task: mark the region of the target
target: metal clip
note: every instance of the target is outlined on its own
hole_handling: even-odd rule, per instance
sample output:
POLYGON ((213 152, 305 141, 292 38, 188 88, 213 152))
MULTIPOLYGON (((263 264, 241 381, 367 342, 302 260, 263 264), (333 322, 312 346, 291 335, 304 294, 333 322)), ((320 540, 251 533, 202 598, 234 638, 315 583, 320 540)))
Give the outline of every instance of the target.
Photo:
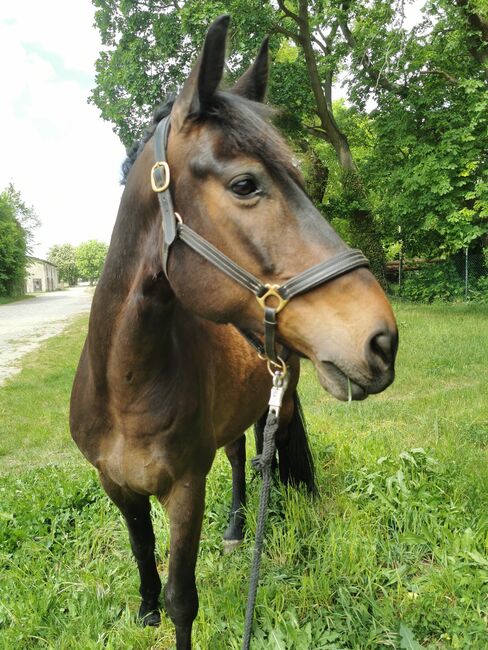
POLYGON ((284 372, 276 371, 273 376, 273 383, 268 404, 270 412, 278 418, 280 411, 284 395, 288 386, 289 374, 286 368, 284 372))

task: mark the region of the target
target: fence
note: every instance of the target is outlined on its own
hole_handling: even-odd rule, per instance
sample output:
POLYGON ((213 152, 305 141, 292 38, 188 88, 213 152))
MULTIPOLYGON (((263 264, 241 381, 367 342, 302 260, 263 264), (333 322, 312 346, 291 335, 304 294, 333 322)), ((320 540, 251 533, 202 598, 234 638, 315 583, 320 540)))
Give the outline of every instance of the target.
POLYGON ((430 302, 434 300, 476 302, 488 303, 488 249, 480 246, 478 241, 475 246, 467 247, 446 259, 434 258, 430 259, 420 258, 409 259, 404 257, 400 251, 398 258, 387 263, 386 273, 391 293, 411 300, 423 302, 430 302))

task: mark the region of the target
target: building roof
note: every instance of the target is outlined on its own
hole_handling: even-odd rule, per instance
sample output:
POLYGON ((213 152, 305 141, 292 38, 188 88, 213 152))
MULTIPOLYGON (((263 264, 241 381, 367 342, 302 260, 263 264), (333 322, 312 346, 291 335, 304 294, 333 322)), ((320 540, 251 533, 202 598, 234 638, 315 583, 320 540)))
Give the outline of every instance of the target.
POLYGON ((34 262, 38 262, 49 265, 53 267, 58 268, 56 264, 53 263, 43 259, 32 256, 27 256, 27 259, 30 261, 34 262))

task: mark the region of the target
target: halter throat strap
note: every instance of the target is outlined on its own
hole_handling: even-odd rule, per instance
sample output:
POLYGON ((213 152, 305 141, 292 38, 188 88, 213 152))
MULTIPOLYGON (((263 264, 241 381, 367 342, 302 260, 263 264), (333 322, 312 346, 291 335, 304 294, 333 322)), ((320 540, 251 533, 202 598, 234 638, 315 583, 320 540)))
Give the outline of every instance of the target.
MULTIPOLYGON (((170 115, 161 120, 156 129, 154 137, 154 147, 156 162, 151 169, 151 186, 158 195, 161 210, 163 226, 163 243, 162 258, 164 272, 168 278, 167 266, 170 249, 175 240, 179 239, 230 278, 255 295, 264 312, 264 356, 275 365, 281 362, 276 352, 275 340, 277 315, 286 305, 291 298, 308 291, 356 268, 370 266, 367 258, 358 249, 346 249, 330 259, 313 266, 292 278, 282 285, 273 285, 265 284, 254 275, 237 264, 195 231, 184 223, 174 208, 170 188, 170 171, 166 155, 170 123, 170 115)), ((243 332, 248 340, 260 352, 252 337, 243 332)))

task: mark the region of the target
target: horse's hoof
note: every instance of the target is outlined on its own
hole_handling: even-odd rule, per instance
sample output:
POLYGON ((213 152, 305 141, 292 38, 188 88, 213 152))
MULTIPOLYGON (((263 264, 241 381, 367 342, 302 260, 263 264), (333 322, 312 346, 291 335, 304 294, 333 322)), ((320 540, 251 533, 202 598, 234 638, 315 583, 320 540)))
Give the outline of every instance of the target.
POLYGON ((156 627, 160 625, 161 621, 161 616, 159 610, 153 610, 146 613, 139 611, 139 619, 143 627, 156 627))
POLYGON ((223 550, 224 554, 230 554, 240 546, 242 545, 243 541, 243 539, 224 539, 223 542, 223 550))

